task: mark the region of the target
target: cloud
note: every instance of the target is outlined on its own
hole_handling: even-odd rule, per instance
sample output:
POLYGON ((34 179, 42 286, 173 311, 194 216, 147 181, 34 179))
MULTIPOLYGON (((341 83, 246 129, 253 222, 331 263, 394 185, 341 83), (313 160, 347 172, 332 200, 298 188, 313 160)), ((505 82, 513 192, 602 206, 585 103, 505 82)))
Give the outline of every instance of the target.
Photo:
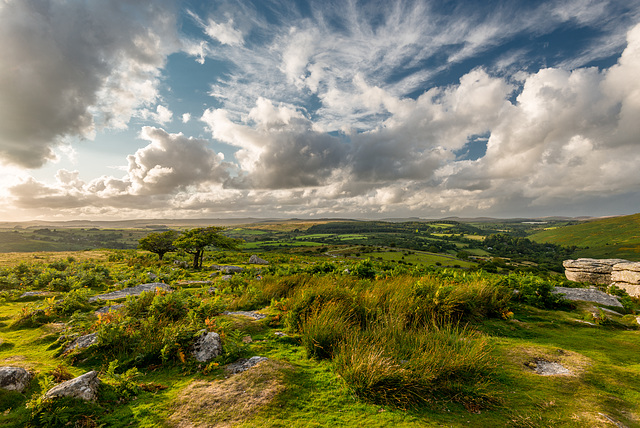
MULTIPOLYGON (((213 142, 146 126, 139 135, 149 144, 127 157, 124 175, 82 179, 79 172, 60 170, 53 184, 22 176, 3 193, 24 210, 55 209, 87 215, 126 215, 191 216, 216 214, 242 216, 302 215, 393 216, 489 215, 571 213, 572 207, 588 207, 590 201, 631 205, 626 199, 637 197, 640 123, 640 24, 621 37, 629 16, 617 21, 609 15, 623 7, 622 2, 596 2, 576 0, 571 8, 555 3, 522 3, 524 11, 505 1, 490 14, 485 10, 463 10, 461 5, 446 15, 430 2, 389 2, 369 9, 353 2, 321 8, 313 4, 304 15, 276 0, 265 5, 272 11, 268 20, 246 4, 232 3, 202 19, 191 13, 206 40, 183 39, 179 47, 162 43, 173 38, 170 19, 139 33, 120 22, 117 29, 131 37, 128 43, 116 37, 85 83, 80 74, 76 109, 59 109, 65 120, 41 123, 42 134, 57 137, 21 145, 0 144, 6 160, 12 156, 24 165, 33 157, 40 163, 56 154, 51 150, 61 136, 90 135, 99 125, 126 126, 132 115, 167 125, 174 117, 168 106, 158 105, 160 73, 171 49, 182 49, 202 64, 208 57, 224 65, 225 72, 214 77, 209 89, 214 100, 201 116, 213 142), (551 34, 561 26, 598 27, 600 33, 586 49, 571 60, 533 57, 527 47, 496 56, 484 66, 464 68, 485 53, 515 38, 551 34), (607 68, 583 67, 583 63, 619 54, 623 50, 616 64, 607 68), (459 78, 435 85, 439 75, 460 66, 459 78), (227 159, 211 149, 213 144, 226 145, 227 159), (544 60, 559 62, 541 69, 535 63, 544 60), (481 147, 473 157, 463 155, 477 145, 481 147), (166 25, 166 35, 157 29, 166 25)), ((32 109, 32 120, 56 111, 37 93, 34 100, 15 101, 32 109)), ((33 1, 11 6, 12 11, 35 9, 33 1)), ((141 7, 143 22, 159 10, 141 7)), ((56 49, 56 37, 35 37, 38 46, 47 38, 56 49)), ((65 106, 63 97, 55 90, 50 95, 65 106)), ((62 72, 60 89, 71 85, 62 72)), ((191 120, 190 113, 180 116, 184 124, 191 120)), ((37 135, 38 127, 27 131, 37 135)))
POLYGON ((65 137, 92 138, 98 128, 104 126, 124 127, 137 108, 153 104, 157 99, 160 70, 164 65, 168 54, 178 48, 172 2, 161 1, 148 4, 143 2, 133 3, 117 0, 97 2, 70 2, 22 0, 5 2, 0 9, 0 20, 3 24, 0 29, 0 94, 0 160, 29 168, 36 168, 55 157, 52 149, 65 137))
POLYGON ((225 110, 206 110, 202 119, 209 127, 214 138, 240 148, 235 154, 243 174, 232 178, 227 183, 228 187, 263 189, 277 189, 323 185, 327 182, 333 171, 346 161, 347 147, 339 139, 313 130, 312 122, 305 118, 302 113, 285 105, 276 106, 269 100, 259 98, 255 106, 250 112, 247 119, 253 122, 254 126, 233 123, 225 110))
POLYGON ((155 112, 148 109, 142 109, 138 111, 138 116, 146 120, 150 120, 156 123, 161 125, 165 125, 173 120, 173 112, 166 107, 162 105, 158 105, 155 112))
POLYGON ((86 182, 80 179, 79 172, 63 170, 58 171, 55 185, 48 185, 29 178, 11 187, 10 191, 18 206, 25 208, 70 208, 89 205, 149 209, 155 208, 170 201, 172 197, 181 192, 201 191, 218 186, 229 178, 229 170, 233 170, 233 166, 224 162, 224 157, 209 148, 209 143, 205 140, 184 137, 182 134, 172 134, 158 128, 144 126, 139 137, 150 143, 128 156, 126 174, 121 178, 104 176, 86 182))

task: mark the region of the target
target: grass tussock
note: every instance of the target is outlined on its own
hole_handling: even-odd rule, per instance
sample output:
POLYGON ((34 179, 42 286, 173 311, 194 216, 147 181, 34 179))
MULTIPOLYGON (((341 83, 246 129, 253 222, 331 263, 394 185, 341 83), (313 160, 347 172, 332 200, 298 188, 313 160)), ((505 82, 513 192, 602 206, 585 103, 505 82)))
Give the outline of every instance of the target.
POLYGON ((414 407, 443 400, 459 402, 473 410, 485 407, 499 401, 491 389, 491 375, 494 365, 486 337, 461 326, 461 322, 486 317, 503 317, 507 311, 512 291, 498 285, 477 279, 458 284, 433 276, 427 276, 422 278, 400 277, 382 280, 366 280, 335 278, 311 279, 307 284, 297 287, 280 306, 287 310, 285 322, 290 330, 300 332, 303 345, 309 357, 320 359, 332 359, 336 370, 352 393, 364 401, 403 408, 414 407))
POLYGON ((490 354, 490 347, 485 337, 462 328, 446 325, 439 328, 406 331, 396 320, 389 319, 371 330, 357 334, 352 334, 338 347, 334 360, 335 368, 354 395, 369 402, 403 408, 412 407, 441 400, 452 400, 474 408, 480 408, 499 401, 489 388, 491 374, 494 364, 490 354))
POLYGON ((285 376, 290 366, 269 359, 242 373, 232 376, 225 380, 209 382, 205 381, 195 381, 185 388, 173 404, 173 411, 168 421, 171 426, 179 428, 188 427, 206 428, 213 427, 219 428, 230 427, 249 419, 258 412, 268 406, 285 388, 285 376))

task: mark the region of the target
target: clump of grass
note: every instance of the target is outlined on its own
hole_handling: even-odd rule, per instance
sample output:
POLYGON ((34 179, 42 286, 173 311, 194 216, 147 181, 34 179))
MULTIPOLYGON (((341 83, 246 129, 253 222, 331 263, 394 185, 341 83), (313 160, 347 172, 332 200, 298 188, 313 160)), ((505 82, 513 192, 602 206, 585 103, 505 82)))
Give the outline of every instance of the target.
POLYGON ((343 302, 337 301, 330 301, 323 305, 315 308, 312 312, 308 314, 304 320, 301 328, 302 332, 302 344, 306 351, 308 356, 319 359, 331 359, 334 353, 334 349, 356 325, 356 316, 351 308, 345 306, 343 302))
POLYGON ((358 296, 354 290, 341 284, 335 282, 321 281, 316 281, 313 288, 306 287, 297 290, 289 301, 289 310, 285 318, 285 324, 291 331, 301 331, 303 323, 310 315, 314 311, 318 310, 331 302, 334 304, 340 304, 344 311, 360 323, 364 322, 364 309, 358 300, 358 296))
POLYGON ((388 320, 370 331, 352 334, 338 346, 334 359, 335 367, 349 389, 358 397, 369 402, 403 408, 416 406, 441 400, 454 400, 466 405, 483 406, 495 402, 496 398, 488 388, 489 378, 493 363, 489 355, 489 348, 486 338, 458 327, 446 326, 439 328, 406 331, 396 321, 388 320))

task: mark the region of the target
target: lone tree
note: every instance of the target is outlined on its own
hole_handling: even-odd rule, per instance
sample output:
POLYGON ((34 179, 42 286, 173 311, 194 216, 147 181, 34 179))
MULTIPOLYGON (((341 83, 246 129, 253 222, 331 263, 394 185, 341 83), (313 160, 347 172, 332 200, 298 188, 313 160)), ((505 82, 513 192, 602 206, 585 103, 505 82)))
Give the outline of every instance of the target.
POLYGON ((175 231, 167 231, 159 233, 151 233, 139 240, 139 244, 138 247, 143 250, 149 251, 158 255, 160 261, 162 261, 163 257, 166 253, 175 251, 176 247, 172 243, 178 238, 178 233, 175 231))
POLYGON ((193 255, 193 268, 196 269, 202 267, 204 252, 207 247, 216 247, 222 249, 235 249, 241 240, 227 237, 219 233, 225 228, 212 226, 210 227, 189 229, 184 231, 173 243, 175 247, 193 255))

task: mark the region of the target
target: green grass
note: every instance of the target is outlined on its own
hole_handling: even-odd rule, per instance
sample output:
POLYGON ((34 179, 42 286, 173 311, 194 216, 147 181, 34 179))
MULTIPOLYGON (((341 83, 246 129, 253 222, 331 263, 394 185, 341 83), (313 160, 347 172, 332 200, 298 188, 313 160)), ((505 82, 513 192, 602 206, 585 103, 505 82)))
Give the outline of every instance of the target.
POLYGON ((443 266, 448 266, 452 267, 456 265, 466 268, 475 266, 475 263, 470 262, 451 257, 430 253, 418 251, 411 251, 409 255, 405 255, 401 252, 391 251, 393 252, 375 252, 363 253, 362 256, 374 259, 381 259, 385 261, 392 261, 394 262, 403 261, 407 263, 431 265, 435 265, 438 263, 443 266))
POLYGON ((310 234, 298 236, 297 235, 296 239, 316 239, 330 237, 335 236, 335 234, 323 233, 320 233, 316 234, 310 234))
POLYGON ((367 239, 369 238, 365 235, 359 234, 342 234, 338 235, 339 239, 344 241, 345 240, 358 240, 367 239))
POLYGON ((554 228, 536 233, 529 238, 537 242, 547 242, 559 245, 583 247, 577 251, 577 256, 582 257, 605 258, 621 258, 640 262, 640 214, 609 218, 589 221, 574 225, 554 228))
POLYGON ((244 250, 266 248, 271 249, 281 247, 308 247, 321 246, 324 244, 313 242, 299 241, 295 242, 277 241, 264 241, 260 242, 256 242, 244 243, 239 246, 239 248, 244 250))

